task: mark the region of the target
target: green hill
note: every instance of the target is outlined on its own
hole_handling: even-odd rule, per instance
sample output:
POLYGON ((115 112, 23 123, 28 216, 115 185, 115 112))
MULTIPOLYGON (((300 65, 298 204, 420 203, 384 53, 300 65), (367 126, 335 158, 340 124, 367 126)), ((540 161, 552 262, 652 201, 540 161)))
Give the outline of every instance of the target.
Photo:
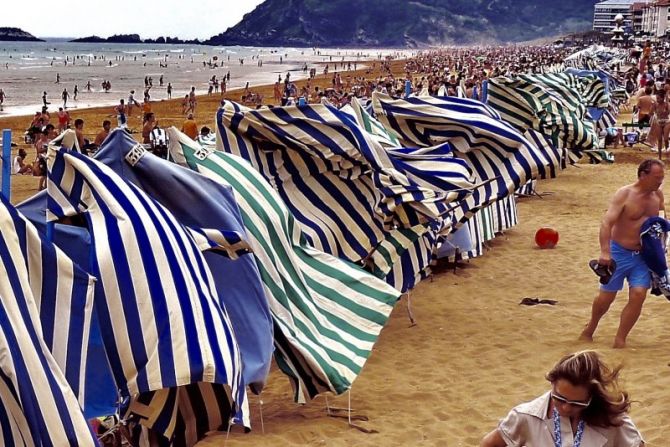
POLYGON ((287 46, 321 46, 412 47, 443 44, 463 44, 515 42, 591 29, 594 0, 565 0, 561 1, 535 0, 362 0, 267 0, 245 16, 241 22, 223 33, 211 38, 207 43, 218 45, 287 46))
POLYGON ((44 40, 37 38, 31 34, 24 31, 18 28, 10 27, 0 27, 0 41, 28 41, 43 42, 44 40))

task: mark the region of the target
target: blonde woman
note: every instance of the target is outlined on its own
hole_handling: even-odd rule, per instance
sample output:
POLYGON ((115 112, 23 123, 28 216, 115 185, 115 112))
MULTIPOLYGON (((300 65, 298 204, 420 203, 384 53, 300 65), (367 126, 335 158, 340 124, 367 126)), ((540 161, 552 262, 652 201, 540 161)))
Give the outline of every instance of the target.
POLYGON ((583 351, 564 356, 545 377, 551 384, 550 390, 534 400, 515 407, 500 423, 498 427, 485 436, 481 443, 482 447, 528 446, 557 447, 643 447, 644 442, 638 430, 627 413, 630 407, 630 401, 627 393, 619 389, 617 381, 621 366, 611 370, 595 351, 583 351))

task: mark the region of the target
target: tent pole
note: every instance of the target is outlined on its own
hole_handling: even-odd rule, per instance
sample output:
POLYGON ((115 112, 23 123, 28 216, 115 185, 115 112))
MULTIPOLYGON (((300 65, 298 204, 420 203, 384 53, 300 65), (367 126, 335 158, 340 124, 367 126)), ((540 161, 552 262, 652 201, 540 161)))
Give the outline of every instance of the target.
POLYGON ((261 395, 259 395, 259 402, 260 418, 261 424, 262 434, 265 434, 264 426, 263 409, 263 401, 261 397, 261 395))
POLYGON ((11 175, 11 129, 4 129, 2 133, 2 194, 9 202, 11 193, 11 181, 10 183, 11 175))
POLYGON ((228 441, 231 430, 233 423, 233 418, 232 416, 229 420, 227 429, 226 434, 226 440, 225 438, 224 445, 228 441))
POLYGON ((411 326, 415 326, 416 324, 411 305, 411 292, 409 291, 406 293, 407 297, 407 306, 408 316, 410 320, 411 324, 411 326))

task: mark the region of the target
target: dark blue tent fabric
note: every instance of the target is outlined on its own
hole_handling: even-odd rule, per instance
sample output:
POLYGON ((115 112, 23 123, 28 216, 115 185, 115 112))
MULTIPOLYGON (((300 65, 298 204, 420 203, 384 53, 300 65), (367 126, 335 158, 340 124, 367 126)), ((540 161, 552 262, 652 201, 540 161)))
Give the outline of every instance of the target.
MULTIPOLYGON (((114 414, 117 412, 118 393, 104 349, 100 329, 94 308, 92 315, 86 370, 86 384, 84 408, 84 414, 87 419, 114 414)), ((86 228, 56 224, 53 233, 53 242, 75 262, 86 270, 90 263, 90 236, 86 228)), ((46 192, 42 191, 18 205, 17 209, 44 234, 46 233, 46 204, 47 196, 46 192)), ((100 284, 96 283, 94 300, 100 298, 102 293, 100 284)))
MULTIPOLYGON (((114 130, 94 158, 105 164, 126 180, 136 185, 168 209, 182 224, 191 227, 234 231, 247 234, 232 190, 197 173, 147 153, 133 166, 125 160, 125 156, 138 144, 124 130, 114 130)), ((239 344, 242 357, 244 380, 256 394, 261 391, 268 374, 273 350, 273 326, 260 275, 253 256, 245 255, 233 260, 212 252, 205 252, 205 258, 213 275, 219 295, 228 312, 239 344)))
POLYGON ((663 240, 664 234, 670 231, 670 222, 660 217, 651 217, 646 220, 641 227, 640 235, 642 246, 641 255, 650 270, 660 276, 664 276, 668 269, 666 260, 663 240))
POLYGON ((570 67, 565 69, 565 72, 579 77, 596 76, 600 78, 603 82, 605 86, 605 93, 608 94, 610 93, 610 76, 606 73, 601 70, 593 71, 595 70, 582 70, 575 68, 570 67))
POLYGON ((606 110, 607 109, 601 109, 590 107, 589 106, 588 111, 588 112, 591 117, 594 121, 599 121, 606 110))

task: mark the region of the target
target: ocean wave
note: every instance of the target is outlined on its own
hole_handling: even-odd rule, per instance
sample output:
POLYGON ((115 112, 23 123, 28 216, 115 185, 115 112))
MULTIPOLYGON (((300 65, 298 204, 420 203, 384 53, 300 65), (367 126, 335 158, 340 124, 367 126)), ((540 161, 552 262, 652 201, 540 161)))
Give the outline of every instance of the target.
POLYGON ((41 69, 45 68, 47 69, 54 68, 50 65, 30 65, 26 66, 20 66, 19 68, 20 70, 31 69, 41 69))

